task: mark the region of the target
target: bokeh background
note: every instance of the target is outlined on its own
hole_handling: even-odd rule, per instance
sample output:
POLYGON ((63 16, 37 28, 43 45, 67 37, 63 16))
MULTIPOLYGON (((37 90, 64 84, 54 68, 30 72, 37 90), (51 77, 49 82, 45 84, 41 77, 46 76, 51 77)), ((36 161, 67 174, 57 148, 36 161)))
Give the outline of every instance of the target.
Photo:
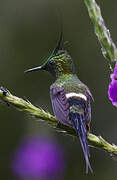
MULTIPOLYGON (((117 144, 117 108, 113 107, 107 96, 108 85, 110 81, 110 71, 107 62, 102 55, 100 50, 100 46, 94 33, 93 26, 90 20, 85 6, 82 0, 12 0, 0 0, 0 80, 0 85, 1 85, 7 88, 14 94, 20 97, 24 97, 28 99, 34 104, 40 106, 52 113, 52 109, 49 94, 49 88, 54 79, 46 72, 41 72, 29 74, 24 74, 24 70, 40 65, 49 56, 56 44, 62 27, 64 36, 65 47, 71 55, 74 61, 76 70, 80 79, 90 88, 95 100, 92 104, 92 116, 91 131, 97 135, 101 135, 110 142, 117 144)), ((9 108, 5 103, 0 103, 0 179, 9 180, 49 180, 53 178, 59 180, 69 180, 80 179, 95 180, 102 179, 111 180, 109 179, 117 180, 117 162, 111 159, 111 157, 106 153, 98 149, 90 148, 91 154, 91 164, 95 174, 85 174, 85 163, 82 151, 79 142, 72 137, 66 136, 56 131, 42 122, 30 117, 22 112, 18 111, 11 106, 9 108), (56 162, 52 161, 53 163, 50 172, 46 169, 51 165, 47 163, 47 167, 43 169, 45 176, 39 174, 34 167, 38 167, 39 163, 44 164, 46 160, 44 156, 41 161, 36 164, 33 162, 34 158, 38 159, 40 155, 40 147, 46 148, 50 142, 51 149, 44 153, 50 158, 49 162, 56 157, 60 157, 56 162), (31 161, 27 162, 23 162, 23 158, 28 154, 28 150, 31 151, 27 157, 26 161, 27 161, 32 157, 31 161), (31 172, 31 167, 26 167, 32 163, 33 170, 31 172), (58 164, 57 169, 55 169, 53 164, 58 164), (37 153, 37 156, 32 156, 37 153), (58 154, 54 153, 58 151, 58 154)), ((101 1, 97 0, 101 7, 103 16, 107 26, 110 30, 115 43, 117 39, 117 23, 116 19, 117 13, 116 9, 117 3, 115 0, 101 1)))

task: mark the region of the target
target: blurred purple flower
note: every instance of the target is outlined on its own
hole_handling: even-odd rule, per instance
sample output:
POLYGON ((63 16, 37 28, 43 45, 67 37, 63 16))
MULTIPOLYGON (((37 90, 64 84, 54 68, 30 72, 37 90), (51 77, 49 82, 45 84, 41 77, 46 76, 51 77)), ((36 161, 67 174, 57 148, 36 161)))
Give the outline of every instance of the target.
POLYGON ((20 145, 20 146, 14 155, 12 159, 12 169, 15 174, 15 175, 28 179, 46 179, 54 179, 58 177, 60 178, 60 176, 64 171, 64 164, 65 166, 63 154, 62 150, 59 145, 58 145, 54 142, 51 140, 47 140, 49 139, 40 137, 42 138, 35 136, 37 137, 31 137, 24 140, 20 145))
POLYGON ((112 80, 109 85, 108 92, 109 99, 111 100, 113 105, 117 107, 117 62, 116 62, 113 74, 110 75, 111 80, 112 80))

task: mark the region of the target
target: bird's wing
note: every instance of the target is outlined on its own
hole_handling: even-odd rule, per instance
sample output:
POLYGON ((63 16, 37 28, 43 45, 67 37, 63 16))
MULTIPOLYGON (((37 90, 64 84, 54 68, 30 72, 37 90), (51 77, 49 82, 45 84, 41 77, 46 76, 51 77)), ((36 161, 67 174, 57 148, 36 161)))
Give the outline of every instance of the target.
POLYGON ((89 89, 85 84, 81 83, 79 86, 81 91, 83 91, 83 93, 87 98, 85 112, 85 122, 87 126, 87 127, 88 132, 90 128, 91 116, 91 100, 94 101, 94 99, 89 89))
POLYGON ((94 101, 93 95, 91 93, 88 87, 86 88, 86 92, 87 96, 91 99, 90 100, 94 101))
POLYGON ((69 104, 65 94, 65 91, 63 87, 53 86, 53 88, 52 86, 50 90, 50 94, 53 110, 56 117, 59 121, 61 123, 66 125, 70 125, 69 116, 69 104))
POLYGON ((90 128, 91 116, 91 100, 95 101, 94 100, 94 99, 89 89, 87 87, 86 92, 87 100, 85 112, 86 125, 88 125, 89 130, 87 129, 89 132, 90 128))
MULTIPOLYGON (((86 137, 87 135, 85 116, 86 102, 85 100, 81 98, 82 99, 77 99, 77 97, 72 97, 66 98, 66 94, 64 88, 62 87, 52 86, 50 90, 50 94, 53 108, 54 113, 56 117, 60 122, 61 123, 69 126, 70 125, 75 128, 76 131, 79 137, 84 154, 84 155, 86 162, 86 173, 88 173, 88 167, 92 173, 92 169, 90 165, 89 158, 89 149, 87 139, 86 137)), ((71 94, 74 95, 74 93, 71 94)))

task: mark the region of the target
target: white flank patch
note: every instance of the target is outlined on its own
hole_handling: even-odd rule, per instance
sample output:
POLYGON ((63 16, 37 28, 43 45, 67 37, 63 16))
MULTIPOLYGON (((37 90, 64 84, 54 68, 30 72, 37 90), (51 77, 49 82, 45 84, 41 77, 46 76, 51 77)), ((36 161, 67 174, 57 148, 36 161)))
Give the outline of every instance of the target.
POLYGON ((83 94, 81 93, 77 93, 71 92, 73 93, 67 93, 66 96, 67 99, 73 97, 78 97, 84 99, 86 101, 87 101, 87 97, 83 94))

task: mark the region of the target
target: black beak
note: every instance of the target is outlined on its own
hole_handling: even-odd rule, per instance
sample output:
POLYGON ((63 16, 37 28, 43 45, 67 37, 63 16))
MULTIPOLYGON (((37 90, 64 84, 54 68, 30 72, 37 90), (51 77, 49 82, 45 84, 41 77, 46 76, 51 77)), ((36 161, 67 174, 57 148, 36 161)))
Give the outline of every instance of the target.
POLYGON ((43 66, 45 65, 41 66, 29 69, 23 72, 26 72, 24 73, 35 71, 41 70, 45 70, 45 66, 43 66))

